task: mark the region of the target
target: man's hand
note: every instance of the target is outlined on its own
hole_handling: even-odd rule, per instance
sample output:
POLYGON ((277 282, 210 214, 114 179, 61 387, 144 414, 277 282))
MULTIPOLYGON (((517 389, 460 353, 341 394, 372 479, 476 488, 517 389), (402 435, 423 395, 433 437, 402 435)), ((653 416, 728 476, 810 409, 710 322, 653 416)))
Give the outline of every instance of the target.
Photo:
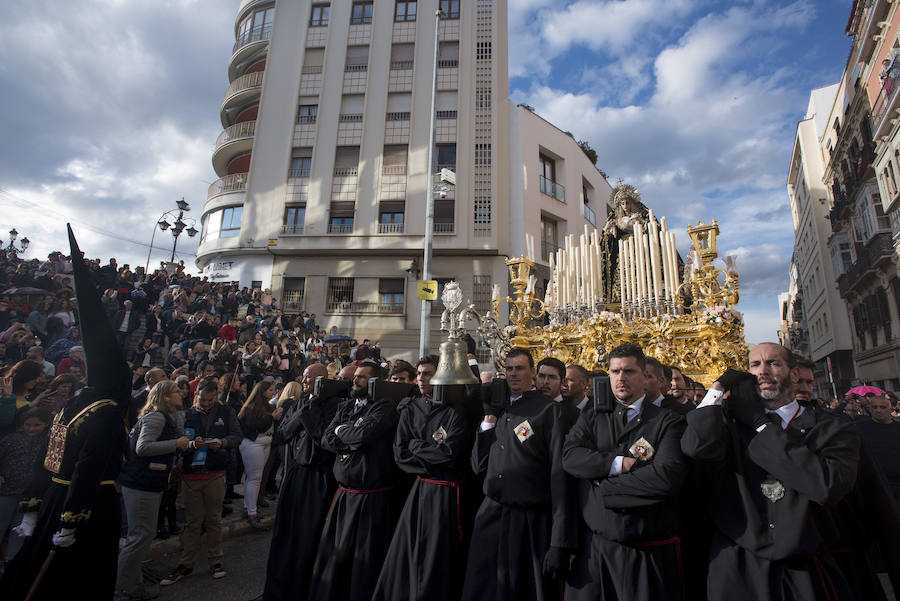
POLYGON ((731 390, 736 384, 746 379, 751 379, 755 381, 755 377, 751 374, 747 372, 729 369, 719 376, 713 386, 717 384, 722 388, 716 388, 725 391, 731 390))
POLYGON ((742 397, 732 395, 727 402, 726 406, 727 414, 738 422, 750 427, 757 428, 766 423, 767 423, 766 415, 763 406, 755 396, 740 398, 742 397))
POLYGON ((562 580, 567 577, 572 554, 570 550, 557 547, 550 547, 545 555, 543 562, 543 575, 554 580, 562 580))
POLYGON ((12 532, 21 537, 25 538, 31 536, 35 529, 37 521, 37 512, 29 512, 24 515, 20 524, 11 530, 12 532))
POLYGON ((622 468, 621 473, 625 473, 630 471, 637 460, 636 458, 630 457, 623 457, 622 464, 622 468))
POLYGON ((62 528, 52 536, 52 544, 57 547, 62 548, 67 548, 75 543, 75 528, 62 528))

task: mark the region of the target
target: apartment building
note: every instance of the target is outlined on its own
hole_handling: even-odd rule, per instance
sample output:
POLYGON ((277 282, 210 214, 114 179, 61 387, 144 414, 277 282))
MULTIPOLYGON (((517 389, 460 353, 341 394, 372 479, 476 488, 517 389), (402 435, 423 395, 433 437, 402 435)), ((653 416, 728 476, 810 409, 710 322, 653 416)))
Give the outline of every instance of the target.
POLYGON ((824 164, 821 141, 827 127, 829 114, 841 84, 833 84, 814 90, 810 93, 806 114, 797 126, 788 177, 787 188, 792 213, 795 241, 790 270, 791 282, 787 305, 779 299, 786 345, 815 362, 815 386, 819 394, 831 394, 834 389, 847 390, 855 377, 849 321, 845 304, 839 293, 835 275, 841 272, 846 253, 832 255, 829 240, 833 234, 827 215, 829 210, 828 194, 823 183, 824 164))
MULTIPOLYGON (((432 278, 442 283, 457 278, 469 299, 482 311, 490 307, 491 284, 508 279, 504 259, 524 247, 524 230, 511 227, 521 212, 522 193, 512 190, 511 134, 507 66, 507 0, 345 0, 242 0, 235 19, 235 44, 228 65, 228 85, 220 110, 223 131, 215 145, 211 161, 219 179, 211 185, 204 209, 197 263, 213 281, 231 281, 270 289, 286 311, 314 313, 322 327, 338 326, 342 332, 358 338, 382 339, 388 355, 412 358, 418 346, 421 304, 416 298, 416 281, 421 275, 428 196, 434 195, 432 278), (445 168, 456 173, 456 185, 443 184, 438 174, 445 168), (434 144, 429 165, 429 139, 434 122, 434 144)), ((441 307, 439 300, 431 306, 431 347, 436 348, 441 307)), ((572 149, 554 149, 561 158, 572 149)))

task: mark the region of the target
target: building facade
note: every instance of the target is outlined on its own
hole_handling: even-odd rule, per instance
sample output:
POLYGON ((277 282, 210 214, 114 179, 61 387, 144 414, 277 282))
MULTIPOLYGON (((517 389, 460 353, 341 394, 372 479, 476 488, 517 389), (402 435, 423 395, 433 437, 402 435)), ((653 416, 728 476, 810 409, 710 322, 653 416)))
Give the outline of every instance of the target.
MULTIPOLYGON (((197 263, 211 279, 271 289, 286 312, 316 314, 318 324, 358 338, 380 339, 388 355, 412 358, 418 346, 421 304, 416 297, 416 281, 421 275, 428 195, 435 195, 431 276, 441 284, 455 278, 480 311, 489 309, 492 283, 507 281, 505 258, 523 247, 523 230, 510 227, 521 216, 522 193, 512 191, 510 140, 524 137, 511 134, 507 66, 507 0, 352 0, 242 0, 235 22, 235 45, 228 66, 229 85, 220 109, 223 131, 216 143, 211 162, 219 179, 211 185, 204 209, 197 263), (445 185, 436 174, 446 167, 456 173, 456 185, 445 185), (435 138, 429 165, 429 139, 433 121, 435 138)), ((431 306, 431 348, 437 348, 440 301, 431 306)))
POLYGON ((823 182, 824 165, 821 141, 827 127, 829 113, 834 103, 840 84, 834 84, 811 91, 805 116, 797 125, 787 183, 795 236, 795 242, 791 265, 791 290, 787 296, 788 304, 780 307, 787 334, 786 343, 792 350, 813 360, 816 366, 814 371, 816 391, 820 396, 832 396, 837 389, 847 390, 855 376, 849 318, 835 278, 836 268, 830 250, 829 241, 833 234, 827 217, 829 208, 828 195, 823 182))
POLYGON ((900 284, 889 213, 893 202, 889 179, 898 164, 890 153, 891 130, 896 123, 895 100, 890 75, 891 53, 897 46, 897 16, 894 4, 883 0, 862 2, 857 0, 853 4, 846 31, 853 41, 822 140, 825 167, 823 181, 829 194, 830 208, 828 216, 833 231, 828 243, 840 295, 844 299, 849 316, 857 380, 892 390, 900 390, 900 335, 898 317, 900 284))

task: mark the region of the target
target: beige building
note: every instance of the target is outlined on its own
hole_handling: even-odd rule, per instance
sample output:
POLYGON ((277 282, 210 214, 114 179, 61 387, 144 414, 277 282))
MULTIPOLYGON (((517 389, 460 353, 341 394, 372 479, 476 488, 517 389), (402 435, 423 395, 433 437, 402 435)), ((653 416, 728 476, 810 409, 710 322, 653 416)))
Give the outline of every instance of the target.
MULTIPOLYGON (((467 296, 482 310, 489 308, 492 282, 506 282, 505 258, 523 249, 525 228, 511 226, 522 214, 523 193, 509 189, 518 176, 513 176, 510 139, 538 139, 511 132, 507 68, 507 0, 364 0, 358 1, 242 0, 235 22, 235 47, 228 64, 229 85, 220 110, 223 129, 211 158, 219 180, 212 184, 204 207, 197 263, 211 279, 271 288, 286 312, 314 312, 321 327, 335 326, 356 338, 382 339, 387 354, 413 357, 418 346, 421 302, 416 299, 416 281, 422 267, 427 195, 435 194, 432 278, 442 282, 457 278, 467 296), (432 88, 436 77, 433 160, 428 164, 432 88), (456 186, 446 185, 435 175, 444 167, 456 172, 456 186), (443 10, 435 40, 436 9, 443 10)), ((440 302, 432 305, 431 348, 437 348, 440 302)), ((564 162, 577 145, 571 138, 551 151, 564 162)), ((515 151, 533 164, 541 152, 515 151)), ((536 171, 530 171, 529 190, 541 185, 536 171)), ((572 224, 583 211, 579 204, 576 215, 559 215, 572 224)), ((570 205, 581 203, 577 182, 570 205)), ((589 181, 600 188, 595 169, 589 181)))
POLYGON ((827 128, 829 114, 840 84, 834 84, 811 91, 805 116, 797 125, 787 184, 794 226, 795 242, 791 268, 791 287, 788 306, 781 305, 782 320, 787 324, 788 335, 786 342, 791 349, 813 360, 816 364, 815 374, 817 393, 823 396, 832 394, 831 377, 835 382, 835 389, 847 390, 854 376, 850 327, 845 304, 839 293, 835 275, 842 270, 844 257, 839 253, 832 255, 829 240, 833 234, 827 217, 829 208, 828 195, 822 180, 824 169, 821 141, 827 128))
POLYGON ((850 318, 857 380, 895 391, 900 389, 900 322, 898 318, 900 284, 890 222, 884 206, 894 206, 883 198, 882 185, 887 192, 887 182, 880 183, 875 171, 881 169, 881 177, 888 177, 885 173, 887 149, 881 149, 881 167, 876 167, 876 142, 880 145, 889 142, 896 118, 890 62, 883 62, 897 45, 896 6, 885 0, 854 2, 845 33, 854 39, 828 119, 822 143, 825 166, 823 180, 829 193, 831 208, 829 214, 832 230, 829 242, 840 295, 845 301, 850 318))

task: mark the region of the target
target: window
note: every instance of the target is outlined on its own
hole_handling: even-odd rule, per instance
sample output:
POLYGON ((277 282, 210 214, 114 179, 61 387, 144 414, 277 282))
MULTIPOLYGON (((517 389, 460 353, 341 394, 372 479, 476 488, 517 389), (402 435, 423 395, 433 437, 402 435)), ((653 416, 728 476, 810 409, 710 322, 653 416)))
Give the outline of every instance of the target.
POLYGON ((402 312, 403 307, 405 279, 395 278, 384 279, 379 279, 379 294, 380 312, 391 313, 402 312))
POLYGON ((305 221, 305 206, 287 206, 285 212, 284 227, 283 229, 285 234, 302 234, 305 221))
POLYGON ((328 25, 329 13, 330 8, 329 5, 319 4, 314 4, 312 7, 310 21, 310 27, 324 27, 328 25))
POLYGON ((369 1, 370 2, 354 2, 352 6, 351 24, 371 24, 373 12, 373 2, 369 1))
POLYGON ((397 0, 395 10, 395 16, 394 18, 395 22, 410 22, 416 20, 417 6, 416 0, 397 0))
POLYGON ((284 282, 281 307, 287 311, 293 310, 296 311, 302 310, 305 293, 305 278, 301 277, 297 278, 285 278, 284 282))
POLYGON ((239 26, 236 46, 238 47, 247 43, 268 38, 270 34, 274 17, 274 7, 270 7, 255 11, 251 14, 246 16, 239 26))
POLYGON ((365 70, 368 62, 369 49, 369 45, 359 45, 355 46, 348 46, 346 55, 345 66, 345 71, 361 70, 365 70))
POLYGON ((454 233, 455 229, 455 201, 451 200, 436 198, 434 201, 434 233, 454 233))
POLYGON ((552 182, 556 182, 555 162, 554 160, 542 154, 540 156, 540 162, 541 176, 552 182))
POLYGON ((445 285, 455 278, 447 278, 433 277, 431 278, 437 282, 437 299, 431 303, 431 314, 435 314, 439 315, 442 314, 445 308, 441 299, 445 285))
POLYGON ((379 233, 402 233, 404 226, 404 219, 405 201, 384 201, 379 204, 379 218, 378 229, 379 233))
POLYGON ((391 59, 390 68, 393 70, 405 70, 412 69, 414 64, 414 51, 415 45, 408 43, 398 44, 392 44, 391 53, 391 59))
POLYGON ((455 171, 456 165, 456 144, 438 144, 436 147, 435 158, 437 167, 434 171, 438 171, 443 168, 447 168, 455 171))
POLYGON ((330 208, 328 230, 329 233, 352 233, 354 222, 354 203, 350 202, 332 202, 330 208))
POLYGON ((311 168, 311 156, 294 156, 292 159, 289 177, 309 177, 311 168))
POLYGON ((221 223, 220 238, 239 236, 240 231, 242 214, 242 206, 225 208, 222 212, 222 218, 221 223))
POLYGON ((317 117, 317 105, 313 104, 314 105, 299 105, 298 110, 297 123, 316 123, 317 117))
POLYGON ((328 286, 326 310, 331 312, 338 311, 349 311, 353 300, 354 284, 354 279, 345 277, 330 277, 328 280, 328 286))
POLYGON ((444 13, 441 17, 441 19, 460 19, 459 6, 459 0, 440 0, 439 8, 444 13))
POLYGON ((558 223, 554 220, 542 217, 541 222, 541 259, 548 262, 550 255, 555 253, 559 249, 558 240, 558 223))
POLYGON ((451 68, 458 67, 459 59, 459 41, 447 41, 445 42, 440 42, 438 57, 438 68, 451 68))
POLYGON ((551 196, 562 202, 565 202, 565 188, 556 181, 556 164, 555 160, 540 153, 539 157, 540 161, 540 174, 539 178, 540 186, 540 191, 544 194, 551 196))
POLYGON ((360 146, 336 146, 335 163, 335 175, 340 176, 357 175, 358 169, 360 146))

